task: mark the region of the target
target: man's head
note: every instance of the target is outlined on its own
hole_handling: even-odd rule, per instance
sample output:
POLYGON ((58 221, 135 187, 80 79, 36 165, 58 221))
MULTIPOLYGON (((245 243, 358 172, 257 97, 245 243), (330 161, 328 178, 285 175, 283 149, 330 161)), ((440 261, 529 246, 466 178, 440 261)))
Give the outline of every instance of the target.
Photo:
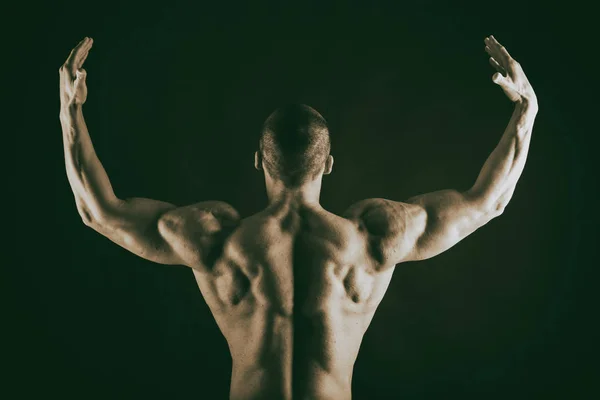
POLYGON ((330 138, 326 121, 317 111, 307 105, 299 104, 292 104, 278 109, 269 116, 263 125, 259 145, 259 150, 256 154, 255 163, 256 168, 260 170, 263 165, 271 177, 282 182, 287 187, 297 187, 316 178, 322 174, 330 174, 334 159, 330 155, 330 138))

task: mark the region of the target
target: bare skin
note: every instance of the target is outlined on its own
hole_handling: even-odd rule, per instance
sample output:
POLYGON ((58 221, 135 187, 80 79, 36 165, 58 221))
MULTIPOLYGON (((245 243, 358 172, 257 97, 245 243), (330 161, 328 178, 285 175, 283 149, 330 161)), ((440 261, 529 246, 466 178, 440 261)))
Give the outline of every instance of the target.
POLYGON ((467 191, 446 190, 418 196, 403 202, 380 199, 367 199, 351 206, 342 217, 325 210, 319 203, 322 176, 331 172, 334 159, 330 156, 315 180, 291 190, 268 174, 259 153, 255 153, 255 167, 264 173, 269 204, 262 212, 242 219, 231 205, 216 201, 207 201, 184 207, 142 198, 120 199, 115 195, 105 171, 94 151, 82 113, 87 94, 83 65, 93 42, 87 37, 74 49, 60 70, 61 119, 67 175, 83 222, 115 243, 148 260, 166 265, 184 265, 192 268, 199 287, 229 345, 233 363, 230 399, 350 399, 353 368, 362 339, 385 292, 397 264, 430 258, 443 252, 503 212, 512 195, 525 163, 534 121, 538 109, 536 96, 521 67, 492 36, 485 39, 485 49, 496 72, 492 78, 514 104, 514 112, 499 143, 485 163, 474 185, 467 191))

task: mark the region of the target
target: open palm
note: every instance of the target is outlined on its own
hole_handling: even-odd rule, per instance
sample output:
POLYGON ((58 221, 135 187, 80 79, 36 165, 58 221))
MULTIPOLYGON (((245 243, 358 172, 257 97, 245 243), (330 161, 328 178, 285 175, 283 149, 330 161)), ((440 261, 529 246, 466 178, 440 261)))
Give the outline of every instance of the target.
POLYGON ((492 35, 484 39, 486 45, 485 50, 490 56, 489 62, 497 71, 492 78, 494 83, 498 84, 503 90, 509 99, 514 102, 526 101, 533 102, 537 101, 534 91, 525 74, 520 64, 510 56, 505 47, 500 44, 492 35))
POLYGON ((60 89, 61 107, 64 108, 70 105, 80 105, 85 103, 87 97, 86 72, 82 67, 85 60, 93 43, 91 38, 86 37, 73 49, 65 62, 59 69, 60 83, 60 89))

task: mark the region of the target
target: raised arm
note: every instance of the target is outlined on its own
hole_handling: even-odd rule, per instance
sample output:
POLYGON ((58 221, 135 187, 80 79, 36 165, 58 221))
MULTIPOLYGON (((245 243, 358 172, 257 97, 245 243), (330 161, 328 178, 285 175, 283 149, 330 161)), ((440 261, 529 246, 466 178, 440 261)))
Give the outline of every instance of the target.
POLYGON ((490 57, 490 62, 497 72, 493 76, 493 81, 500 86, 515 106, 512 116, 499 143, 485 163, 474 185, 468 191, 445 190, 414 197, 403 203, 382 199, 369 199, 355 205, 348 211, 348 216, 362 223, 373 238, 374 248, 387 266, 401 262, 430 258, 448 249, 483 225, 501 214, 511 198, 526 161, 534 121, 538 108, 536 96, 521 67, 492 36, 485 39, 486 51, 490 57))
POLYGON ((111 240, 139 256, 158 263, 187 265, 193 267, 201 265, 203 260, 203 248, 209 247, 213 238, 229 226, 236 223, 238 217, 236 211, 223 202, 205 202, 191 206, 178 208, 168 203, 143 198, 120 199, 115 195, 108 177, 94 150, 83 115, 82 108, 87 96, 86 73, 82 66, 93 43, 92 38, 85 38, 73 50, 59 71, 61 104, 60 117, 63 135, 65 160, 67 176, 74 195, 78 211, 84 223, 111 240))

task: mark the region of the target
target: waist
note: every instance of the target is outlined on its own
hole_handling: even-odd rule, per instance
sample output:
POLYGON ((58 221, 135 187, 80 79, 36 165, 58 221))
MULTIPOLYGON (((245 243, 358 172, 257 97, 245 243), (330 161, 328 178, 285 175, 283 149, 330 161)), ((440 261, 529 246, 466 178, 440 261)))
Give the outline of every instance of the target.
POLYGON ((291 381, 291 375, 285 371, 284 366, 272 365, 268 367, 261 367, 254 365, 245 367, 244 363, 234 359, 233 364, 230 392, 230 399, 234 400, 263 399, 274 399, 289 400, 292 398, 291 381))
POLYGON ((279 399, 283 400, 294 399, 347 400, 351 399, 351 376, 347 376, 341 379, 333 374, 313 365, 293 365, 295 372, 284 366, 256 367, 244 368, 234 362, 233 366, 230 393, 230 399, 279 399))

